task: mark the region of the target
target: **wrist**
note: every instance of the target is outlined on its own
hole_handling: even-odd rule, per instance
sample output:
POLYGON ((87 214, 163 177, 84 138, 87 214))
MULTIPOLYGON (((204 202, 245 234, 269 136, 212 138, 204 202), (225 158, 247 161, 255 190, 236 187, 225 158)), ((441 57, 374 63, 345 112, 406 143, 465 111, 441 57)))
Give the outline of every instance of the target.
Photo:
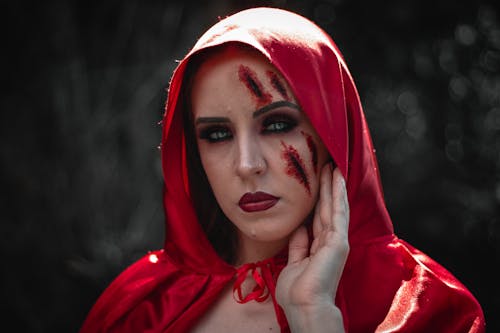
POLYGON ((332 301, 323 301, 315 303, 290 305, 284 308, 284 310, 292 333, 312 332, 316 333, 323 332, 345 332, 342 314, 339 308, 332 301))

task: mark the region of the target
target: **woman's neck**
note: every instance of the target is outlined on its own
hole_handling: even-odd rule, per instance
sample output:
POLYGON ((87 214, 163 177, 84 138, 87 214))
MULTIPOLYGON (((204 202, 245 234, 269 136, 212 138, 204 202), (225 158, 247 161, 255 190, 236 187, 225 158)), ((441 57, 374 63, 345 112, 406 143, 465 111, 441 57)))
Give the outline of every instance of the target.
POLYGON ((239 233, 238 241, 236 261, 234 266, 239 266, 248 263, 261 261, 273 257, 286 247, 288 244, 288 238, 283 239, 275 241, 261 241, 253 239, 239 233))

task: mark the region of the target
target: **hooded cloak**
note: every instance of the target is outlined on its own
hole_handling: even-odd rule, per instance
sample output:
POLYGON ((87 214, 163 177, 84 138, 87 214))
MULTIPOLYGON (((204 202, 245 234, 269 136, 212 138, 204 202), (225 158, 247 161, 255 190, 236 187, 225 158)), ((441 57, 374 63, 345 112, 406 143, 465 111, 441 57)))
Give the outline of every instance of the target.
MULTIPOLYGON (((350 213, 349 236, 350 252, 338 288, 335 300, 344 317, 346 332, 484 332, 484 317, 480 306, 472 294, 449 272, 429 257, 395 235, 385 204, 373 146, 356 87, 342 56, 332 39, 314 23, 299 15, 281 9, 255 8, 242 11, 220 21, 207 31, 178 65, 171 79, 163 122, 161 153, 164 179, 165 241, 163 250, 151 252, 122 272, 102 294, 87 316, 80 333, 113 332, 184 332, 189 330, 213 304, 222 291, 240 272, 220 258, 201 227, 191 201, 183 123, 183 79, 188 62, 197 53, 230 43, 239 43, 255 49, 280 71, 346 180, 350 213)), ((266 261, 273 269, 255 282, 271 294, 282 333, 289 331, 286 318, 274 298, 275 281, 286 261, 279 255, 266 261)), ((252 270, 255 265, 245 267, 245 273, 252 270)))

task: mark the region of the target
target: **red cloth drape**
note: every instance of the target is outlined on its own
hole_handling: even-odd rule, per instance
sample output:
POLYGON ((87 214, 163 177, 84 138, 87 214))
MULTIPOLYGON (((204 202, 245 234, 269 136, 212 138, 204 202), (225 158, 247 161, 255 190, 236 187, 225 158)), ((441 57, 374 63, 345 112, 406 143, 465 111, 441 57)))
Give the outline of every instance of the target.
MULTIPOLYGON (((243 43, 256 49, 281 72, 347 181, 347 188, 351 214, 349 231, 350 253, 339 286, 335 301, 343 314, 347 332, 484 332, 484 318, 480 306, 472 294, 445 269, 426 255, 394 235, 391 220, 386 209, 373 146, 355 84, 341 55, 331 38, 313 23, 298 15, 280 9, 256 8, 243 11, 223 19, 207 31, 179 64, 171 80, 163 125, 162 150, 163 173, 165 180, 164 202, 166 221, 165 245, 163 250, 150 253, 123 272, 104 292, 89 313, 80 333, 115 332, 186 332, 204 314, 227 284, 234 280, 238 271, 220 259, 201 229, 189 197, 186 170, 184 133, 182 123, 183 104, 180 96, 186 65, 193 54, 227 43, 243 43)), ((263 271, 256 279, 260 284, 254 297, 259 298, 259 288, 275 297, 271 280, 277 278, 268 272, 263 271)), ((287 331, 286 318, 278 318, 283 331, 287 331)))

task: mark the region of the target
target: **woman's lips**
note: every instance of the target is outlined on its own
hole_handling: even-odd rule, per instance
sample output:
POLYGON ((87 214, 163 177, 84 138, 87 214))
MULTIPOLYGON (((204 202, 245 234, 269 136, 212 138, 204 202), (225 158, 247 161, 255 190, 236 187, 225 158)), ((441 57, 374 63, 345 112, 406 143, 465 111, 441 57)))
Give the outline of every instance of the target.
POLYGON ((239 203, 240 208, 246 212, 250 212, 263 211, 268 209, 274 206, 278 202, 279 198, 264 192, 256 192, 254 193, 246 193, 240 198, 239 203))

